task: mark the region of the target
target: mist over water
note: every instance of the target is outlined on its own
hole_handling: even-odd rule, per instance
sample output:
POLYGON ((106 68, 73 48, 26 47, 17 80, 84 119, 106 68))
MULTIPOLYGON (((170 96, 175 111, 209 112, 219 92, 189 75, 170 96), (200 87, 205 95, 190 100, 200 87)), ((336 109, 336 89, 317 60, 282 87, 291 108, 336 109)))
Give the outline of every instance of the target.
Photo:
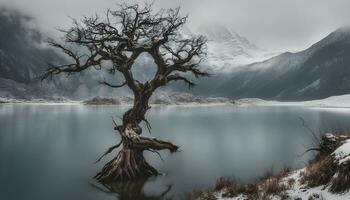
POLYGON ((218 177, 225 176, 233 177, 243 181, 254 180, 270 169, 277 171, 286 165, 295 168, 304 166, 306 161, 311 158, 312 154, 299 157, 307 148, 312 146, 313 139, 309 132, 302 126, 299 117, 303 117, 308 125, 318 133, 320 128, 324 131, 340 128, 345 128, 350 122, 350 109, 331 109, 292 107, 245 107, 227 106, 197 107, 179 106, 155 107, 151 109, 147 116, 152 126, 151 136, 144 127, 143 134, 150 137, 155 137, 170 141, 180 146, 181 151, 174 154, 162 152, 163 162, 157 155, 150 152, 145 153, 148 161, 165 175, 152 178, 132 189, 126 188, 119 190, 120 194, 103 192, 90 184, 96 184, 92 177, 102 168, 103 164, 111 159, 117 153, 114 152, 97 164, 93 164, 96 160, 105 150, 119 141, 119 135, 113 131, 112 116, 116 119, 128 108, 124 106, 97 106, 69 105, 22 105, 0 105, 0 155, 1 159, 0 172, 0 199, 58 199, 119 199, 132 199, 132 194, 139 199, 146 199, 151 196, 156 197, 169 190, 163 198, 182 199, 186 193, 194 189, 207 188, 213 185, 218 177), (126 190, 131 196, 125 196, 126 190))

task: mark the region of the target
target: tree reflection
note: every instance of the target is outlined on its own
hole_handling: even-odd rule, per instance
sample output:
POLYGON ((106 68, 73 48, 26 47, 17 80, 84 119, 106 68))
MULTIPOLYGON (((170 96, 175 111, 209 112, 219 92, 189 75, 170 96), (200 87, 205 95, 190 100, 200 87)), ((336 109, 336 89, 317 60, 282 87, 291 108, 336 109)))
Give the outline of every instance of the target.
POLYGON ((170 197, 166 197, 167 193, 171 190, 172 186, 173 185, 168 185, 167 187, 161 194, 157 195, 149 195, 144 192, 144 186, 147 181, 147 179, 143 180, 136 181, 120 182, 114 182, 107 184, 102 184, 98 185, 94 184, 91 183, 92 186, 97 189, 106 193, 116 193, 118 197, 117 199, 120 200, 162 200, 167 199, 165 200, 169 200, 173 199, 170 197))

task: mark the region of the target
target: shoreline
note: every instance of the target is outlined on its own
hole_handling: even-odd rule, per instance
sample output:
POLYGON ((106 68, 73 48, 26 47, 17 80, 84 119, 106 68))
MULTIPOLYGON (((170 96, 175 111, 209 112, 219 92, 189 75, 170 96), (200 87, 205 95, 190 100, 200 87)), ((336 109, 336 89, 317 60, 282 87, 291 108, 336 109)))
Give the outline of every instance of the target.
MULTIPOLYGON (((195 107, 222 106, 252 107, 258 106, 261 107, 294 107, 317 108, 333 108, 346 109, 350 108, 350 95, 346 95, 334 96, 323 99, 312 100, 306 101, 292 101, 286 102, 271 100, 266 100, 255 98, 245 98, 236 100, 232 100, 228 98, 222 97, 205 97, 189 96, 189 98, 171 99, 169 101, 166 97, 163 102, 155 103, 150 103, 151 106, 155 107, 172 106, 191 107, 195 107)), ((132 106, 132 99, 125 100, 122 98, 129 98, 131 97, 120 96, 115 97, 94 97, 86 99, 80 100, 59 99, 55 100, 36 99, 28 100, 8 98, 4 98, 0 97, 0 105, 10 104, 14 105, 18 104, 35 105, 75 105, 98 106, 132 106), (93 100, 97 99, 97 101, 93 100)), ((155 99, 158 100, 162 100, 164 99, 155 99)))
POLYGON ((279 172, 275 173, 268 171, 260 178, 255 181, 247 182, 241 182, 231 178, 223 177, 219 178, 214 186, 208 189, 200 190, 194 190, 188 194, 188 200, 195 200, 209 199, 218 200, 266 199, 277 200, 289 199, 300 200, 306 200, 331 199, 346 200, 350 199, 350 186, 348 177, 350 173, 348 169, 350 165, 350 134, 346 129, 341 132, 331 133, 326 133, 320 138, 320 142, 315 157, 306 164, 306 166, 299 169, 292 170, 288 167, 283 169, 279 172))

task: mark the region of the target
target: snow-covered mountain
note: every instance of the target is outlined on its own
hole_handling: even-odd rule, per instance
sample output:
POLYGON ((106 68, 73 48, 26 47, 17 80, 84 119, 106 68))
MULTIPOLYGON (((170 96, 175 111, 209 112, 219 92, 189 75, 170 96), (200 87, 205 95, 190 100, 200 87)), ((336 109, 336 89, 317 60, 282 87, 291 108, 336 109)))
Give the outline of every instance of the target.
POLYGON ((206 91, 220 95, 231 96, 238 98, 256 97, 266 99, 293 100, 320 99, 335 95, 350 94, 350 27, 345 28, 340 28, 306 50, 295 53, 284 53, 262 62, 255 63, 245 66, 243 70, 227 74, 214 77, 208 82, 217 83, 212 86, 207 84, 201 91, 206 91))
POLYGON ((31 18, 16 11, 10 10, 0 9, 0 97, 6 97, 29 98, 41 96, 41 97, 55 95, 63 95, 64 93, 62 89, 66 90, 73 89, 62 80, 63 77, 59 78, 54 78, 54 81, 46 82, 41 82, 36 79, 38 75, 42 73, 47 68, 48 62, 59 62, 63 60, 63 57, 57 54, 45 44, 43 35, 31 26, 31 18))
POLYGON ((262 49, 251 43, 248 39, 244 37, 224 26, 213 23, 210 24, 201 25, 193 32, 204 35, 208 38, 207 49, 207 56, 204 64, 211 69, 216 73, 226 73, 231 71, 235 69, 236 67, 241 66, 255 62, 264 60, 270 58, 275 54, 271 53, 266 50, 262 49))

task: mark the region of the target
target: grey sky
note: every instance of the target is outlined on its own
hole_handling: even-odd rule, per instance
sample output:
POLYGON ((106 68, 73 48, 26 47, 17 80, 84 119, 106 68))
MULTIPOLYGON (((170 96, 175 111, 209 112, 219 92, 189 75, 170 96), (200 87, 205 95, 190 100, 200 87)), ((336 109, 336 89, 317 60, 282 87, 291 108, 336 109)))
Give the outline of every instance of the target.
MULTIPOLYGON (((216 23, 225 24, 240 34, 246 37, 253 43, 260 47, 276 51, 294 51, 303 49, 320 39, 339 27, 350 25, 350 0, 155 0, 155 7, 160 8, 175 7, 181 5, 184 13, 190 14, 189 25, 196 26, 202 23, 216 23)), ((78 18, 84 15, 88 15, 106 10, 104 9, 116 6, 117 0, 7 0, 0 0, 1 5, 19 10, 35 17, 37 25, 44 30, 51 33, 58 27, 65 27, 71 22, 68 16, 78 18)))

